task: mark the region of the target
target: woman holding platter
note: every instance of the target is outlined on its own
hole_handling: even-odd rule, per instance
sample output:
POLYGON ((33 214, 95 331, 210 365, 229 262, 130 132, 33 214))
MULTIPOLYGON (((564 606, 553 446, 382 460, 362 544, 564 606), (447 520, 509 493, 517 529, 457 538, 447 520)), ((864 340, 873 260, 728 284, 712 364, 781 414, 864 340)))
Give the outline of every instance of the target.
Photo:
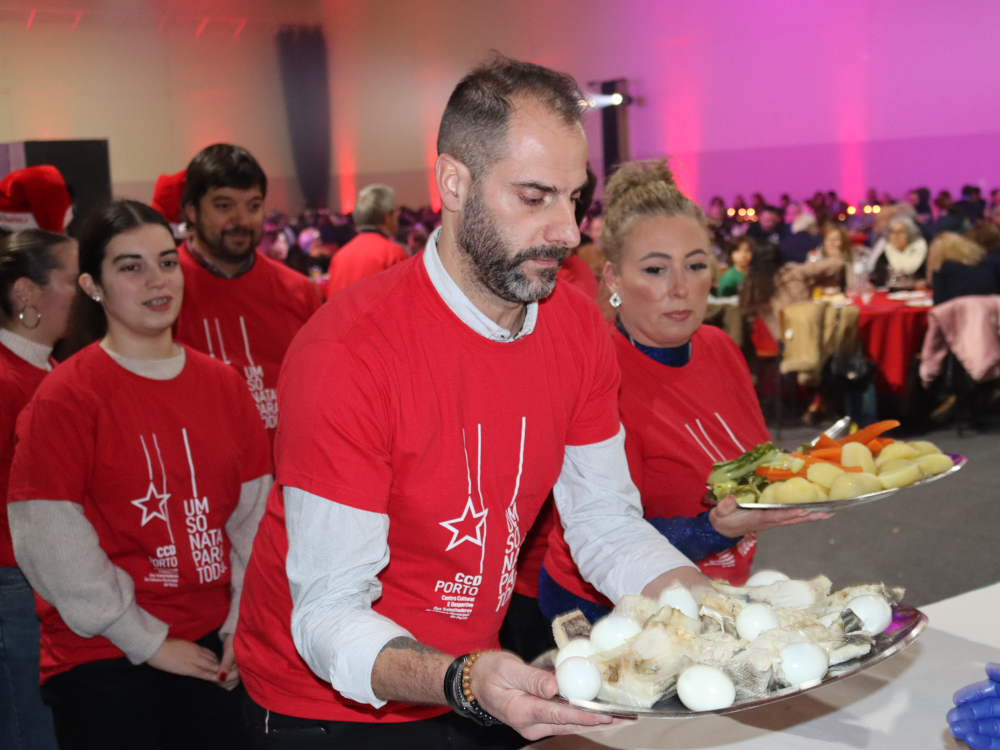
MULTIPOLYGON (((722 330, 702 325, 713 278, 706 220, 699 206, 681 193, 664 161, 626 163, 610 180, 605 190, 605 220, 601 243, 609 259, 603 274, 617 315, 612 333, 622 377, 619 401, 631 476, 640 494, 646 519, 710 576, 742 586, 749 576, 758 530, 828 518, 828 514, 800 510, 745 510, 731 496, 709 511, 701 503, 713 463, 730 460, 770 438, 741 352, 722 330)), ((593 621, 606 613, 612 604, 580 577, 562 535, 562 526, 554 525, 540 580, 540 606, 549 618, 578 607, 593 621)))
POLYGON ((43 696, 52 709, 60 748, 243 748, 239 679, 232 648, 244 571, 272 477, 269 443, 244 382, 232 368, 173 342, 171 328, 182 305, 183 279, 169 226, 155 210, 134 201, 118 201, 96 215, 81 240, 79 255, 82 275, 72 324, 85 330, 73 340, 93 341, 59 366, 43 382, 18 420, 8 511, 16 560, 37 594, 42 636, 40 671, 43 696))

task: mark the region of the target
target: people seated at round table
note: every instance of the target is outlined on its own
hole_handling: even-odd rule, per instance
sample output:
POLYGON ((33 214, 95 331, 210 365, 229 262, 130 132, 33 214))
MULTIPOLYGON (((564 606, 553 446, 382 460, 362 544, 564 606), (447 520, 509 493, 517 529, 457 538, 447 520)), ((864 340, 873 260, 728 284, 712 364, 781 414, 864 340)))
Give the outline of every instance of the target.
MULTIPOLYGON (((719 329, 702 325, 712 282, 707 225, 700 208, 680 192, 663 161, 627 163, 612 178, 605 189, 605 223, 601 242, 608 259, 603 276, 618 314, 612 333, 622 377, 619 404, 631 477, 639 493, 646 519, 710 576, 741 584, 748 578, 758 531, 827 517, 797 509, 770 511, 741 509, 730 496, 709 511, 702 504, 708 475, 714 462, 734 459, 755 445, 770 440, 744 359, 734 342, 719 329)), ((578 607, 593 621, 607 612, 611 603, 581 577, 570 555, 561 524, 554 524, 539 584, 539 604, 547 618, 578 607)))

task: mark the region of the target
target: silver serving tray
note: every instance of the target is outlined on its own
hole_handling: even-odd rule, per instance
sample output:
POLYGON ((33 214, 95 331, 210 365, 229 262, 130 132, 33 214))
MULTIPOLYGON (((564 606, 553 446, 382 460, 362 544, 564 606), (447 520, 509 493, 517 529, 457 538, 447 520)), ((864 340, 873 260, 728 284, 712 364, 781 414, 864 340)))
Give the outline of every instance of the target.
MULTIPOLYGON (((958 472, 968 461, 966 456, 958 454, 948 454, 955 464, 952 468, 942 473, 924 479, 901 488, 887 490, 842 500, 833 500, 794 504, 760 503, 738 503, 739 507, 749 509, 767 510, 772 509, 786 509, 797 508, 818 511, 831 511, 869 503, 889 497, 901 491, 926 485, 958 472)), ((719 503, 710 488, 703 497, 702 503, 707 506, 713 506, 719 503)))
MULTIPOLYGON (((823 679, 777 690, 762 698, 738 702, 726 708, 711 711, 695 712, 685 708, 676 696, 660 701, 649 708, 639 708, 595 701, 568 700, 558 696, 552 701, 591 712, 626 718, 686 719, 707 716, 728 714, 763 706, 798 695, 847 678, 876 666, 890 658, 914 641, 927 628, 928 618, 922 612, 903 603, 893 605, 893 619, 888 629, 877 637, 869 654, 831 667, 823 679)), ((531 664, 535 667, 554 673, 552 660, 557 652, 553 649, 540 656, 531 664)))

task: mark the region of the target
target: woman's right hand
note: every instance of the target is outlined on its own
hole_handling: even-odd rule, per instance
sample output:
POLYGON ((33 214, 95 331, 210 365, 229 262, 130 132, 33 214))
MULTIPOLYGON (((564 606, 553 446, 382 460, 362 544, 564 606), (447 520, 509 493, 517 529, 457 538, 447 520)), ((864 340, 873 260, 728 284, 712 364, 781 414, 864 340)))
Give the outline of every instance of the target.
POLYGON ((724 536, 734 538, 780 526, 787 526, 830 518, 833 514, 825 512, 814 512, 791 505, 788 509, 753 510, 740 507, 734 497, 729 495, 709 512, 709 519, 714 529, 724 536))
POLYGON ((155 668, 169 673, 201 679, 212 682, 218 682, 219 660, 212 651, 193 642, 172 638, 166 638, 159 648, 146 663, 155 668))

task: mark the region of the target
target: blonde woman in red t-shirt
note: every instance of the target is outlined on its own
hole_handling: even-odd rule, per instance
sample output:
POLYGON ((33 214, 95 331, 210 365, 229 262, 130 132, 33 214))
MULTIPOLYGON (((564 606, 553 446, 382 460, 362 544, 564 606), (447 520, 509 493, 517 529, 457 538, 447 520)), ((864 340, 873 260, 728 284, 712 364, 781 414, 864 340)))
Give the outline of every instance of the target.
MULTIPOLYGON (((609 260, 603 273, 617 316, 612 334, 622 375, 619 403, 631 476, 640 492, 645 518, 709 576, 741 585, 748 578, 758 531, 827 517, 800 509, 767 511, 740 509, 732 496, 709 511, 700 503, 713 462, 730 460, 770 438, 742 354, 722 330, 702 325, 713 278, 706 220, 700 208, 680 192, 663 160, 625 164, 610 180, 604 192, 605 214, 601 245, 609 260)), ((578 606, 593 620, 603 615, 611 604, 579 576, 563 537, 561 524, 555 524, 540 581, 540 607, 550 617, 578 606)))
POLYGON ((52 709, 60 748, 243 748, 238 672, 232 648, 244 571, 272 477, 269 444, 254 403, 237 371, 173 341, 171 330, 183 298, 183 278, 169 228, 159 213, 140 203, 120 200, 94 216, 80 244, 80 293, 74 311, 75 341, 93 341, 59 366, 41 385, 18 420, 8 508, 15 558, 37 594, 42 636, 40 669, 43 696, 52 709))

